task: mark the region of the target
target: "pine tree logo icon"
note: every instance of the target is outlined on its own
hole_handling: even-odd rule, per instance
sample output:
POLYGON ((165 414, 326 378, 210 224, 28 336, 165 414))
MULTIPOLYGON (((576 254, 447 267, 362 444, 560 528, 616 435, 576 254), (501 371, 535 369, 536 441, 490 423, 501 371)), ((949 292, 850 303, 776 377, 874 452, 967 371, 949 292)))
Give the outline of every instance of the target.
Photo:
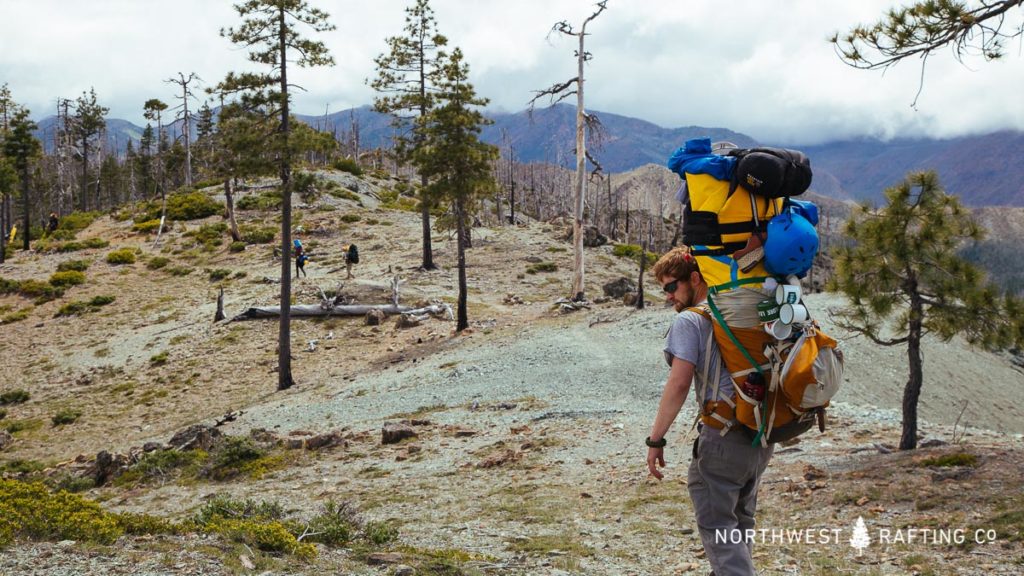
POLYGON ((858 517, 850 539, 850 545, 857 549, 857 555, 860 556, 865 548, 870 544, 871 540, 869 536, 867 528, 862 517, 858 517))

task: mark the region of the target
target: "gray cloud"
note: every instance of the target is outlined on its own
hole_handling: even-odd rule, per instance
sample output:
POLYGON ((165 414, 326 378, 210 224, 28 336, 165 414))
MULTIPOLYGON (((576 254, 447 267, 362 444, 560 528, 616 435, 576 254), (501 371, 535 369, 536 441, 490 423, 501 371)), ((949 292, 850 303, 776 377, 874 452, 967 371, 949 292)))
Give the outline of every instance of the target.
MULTIPOLYGON (((1024 107, 1019 102, 1024 76, 1019 46, 1011 46, 1005 61, 960 65, 946 51, 930 59, 917 111, 910 108, 920 77, 918 62, 904 62, 884 74, 851 69, 838 60, 825 38, 854 24, 872 22, 898 0, 826 1, 815 0, 645 1, 609 0, 608 10, 590 25, 586 48, 595 55, 587 70, 587 108, 642 118, 667 127, 698 125, 727 127, 773 143, 811 143, 854 136, 951 136, 1003 129, 1024 129, 1024 107)), ((141 104, 150 97, 173 102, 173 86, 162 82, 180 72, 196 72, 210 85, 230 70, 250 69, 242 53, 217 34, 219 29, 236 21, 229 2, 206 0, 96 0, 92 2, 0 0, 0 82, 8 82, 17 100, 28 105, 37 118, 53 113, 56 97, 75 97, 92 85, 113 116, 141 123, 141 104)), ((593 2, 581 0, 522 0, 517 2, 434 0, 439 29, 466 53, 478 91, 498 110, 521 110, 534 91, 575 75, 572 39, 547 35, 554 23, 564 19, 576 26, 593 10, 593 2)), ((329 12, 338 29, 323 36, 338 64, 330 69, 296 70, 292 77, 309 91, 295 95, 297 111, 316 114, 369 103, 374 95, 363 81, 374 74, 372 58, 386 49, 384 38, 402 31, 406 1, 344 2, 312 1, 329 12)), ((1023 10, 1011 15, 1019 23, 1023 10)))

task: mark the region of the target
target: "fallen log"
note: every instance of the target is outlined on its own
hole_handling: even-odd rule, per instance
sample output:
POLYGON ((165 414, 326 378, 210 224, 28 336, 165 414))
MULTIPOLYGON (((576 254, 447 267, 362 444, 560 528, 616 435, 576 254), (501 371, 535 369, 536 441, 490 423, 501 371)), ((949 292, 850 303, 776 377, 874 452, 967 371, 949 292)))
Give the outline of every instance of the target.
MULTIPOLYGON (((326 306, 322 304, 296 305, 290 307, 290 317, 297 317, 364 316, 372 310, 379 310, 387 315, 406 314, 418 316, 429 314, 435 316, 444 315, 450 319, 453 317, 451 309, 447 304, 436 304, 421 308, 414 308, 406 306, 397 306, 393 304, 367 305, 348 305, 326 306)), ((276 318, 280 317, 280 306, 268 306, 266 307, 253 307, 234 317, 231 321, 237 321, 276 318)))

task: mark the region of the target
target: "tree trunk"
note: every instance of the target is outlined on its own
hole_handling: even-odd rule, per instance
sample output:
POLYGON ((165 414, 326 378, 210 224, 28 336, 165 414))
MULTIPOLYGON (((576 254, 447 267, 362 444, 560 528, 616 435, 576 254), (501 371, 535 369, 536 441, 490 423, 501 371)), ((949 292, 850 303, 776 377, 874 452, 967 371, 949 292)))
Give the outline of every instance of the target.
POLYGON ((7 200, 7 195, 5 194, 0 197, 0 264, 5 262, 7 238, 7 220, 5 208, 7 200))
POLYGON ((27 165, 22 170, 21 178, 24 215, 23 248, 27 252, 30 248, 30 212, 29 189, 29 175, 27 165))
POLYGON ((586 57, 584 49, 584 39, 585 35, 581 29, 579 37, 577 90, 576 137, 576 176, 573 221, 574 268, 573 275, 571 301, 585 301, 584 288, 583 220, 583 203, 586 192, 586 175, 585 171, 586 155, 585 131, 584 90, 584 64, 586 57))
MULTIPOLYGON (((444 314, 450 314, 450 308, 445 305, 438 304, 420 308, 414 308, 407 306, 401 306, 392 304, 326 306, 319 304, 297 305, 290 307, 290 315, 294 317, 307 317, 364 316, 371 311, 378 310, 387 315, 406 314, 420 315, 425 314, 439 315, 444 314)), ((231 322, 250 320, 280 318, 280 306, 268 306, 266 307, 253 307, 232 318, 231 322)))
POLYGON ((464 202, 460 196, 456 201, 457 241, 458 280, 459 288, 457 309, 457 321, 456 332, 460 332, 469 327, 468 321, 467 300, 466 262, 465 257, 466 227, 466 220, 464 212, 464 202))
POLYGON ((923 382, 923 374, 921 348, 923 305, 916 288, 916 281, 912 281, 913 287, 910 292, 911 304, 908 340, 909 377, 904 392, 902 407, 903 415, 902 434, 899 446, 899 450, 911 450, 917 448, 917 413, 918 403, 923 382))
POLYGON ((282 221, 280 315, 278 353, 278 367, 279 371, 278 390, 286 390, 294 384, 291 371, 290 312, 291 282, 290 258, 291 238, 290 230, 291 216, 291 201, 290 178, 291 172, 288 141, 289 137, 289 102, 287 78, 287 58, 286 49, 287 31, 284 6, 280 5, 278 15, 278 27, 281 103, 281 142, 284 146, 281 155, 280 173, 282 192, 282 221))
POLYGON ((235 217, 234 208, 232 184, 232 177, 227 177, 224 182, 224 188, 226 200, 227 218, 228 216, 230 234, 234 242, 242 241, 237 225, 235 217))
POLYGON ((432 259, 431 230, 430 227, 430 206, 428 201, 423 192, 428 183, 426 176, 421 176, 421 213, 422 235, 422 268, 425 270, 434 270, 437 268, 432 259))
POLYGON ((79 200, 79 209, 84 212, 86 209, 86 201, 88 186, 88 137, 83 137, 83 164, 82 181, 79 200))

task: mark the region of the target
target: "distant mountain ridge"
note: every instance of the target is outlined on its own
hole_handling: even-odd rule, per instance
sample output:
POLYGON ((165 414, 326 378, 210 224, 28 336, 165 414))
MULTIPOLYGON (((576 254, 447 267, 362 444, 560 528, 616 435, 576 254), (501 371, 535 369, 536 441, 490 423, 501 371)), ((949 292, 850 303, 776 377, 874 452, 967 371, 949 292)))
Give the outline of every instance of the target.
MULTIPOLYGON (((809 154, 814 171, 813 190, 823 195, 846 200, 882 200, 884 189, 900 182, 910 170, 936 169, 947 191, 958 195, 967 206, 1024 206, 1024 165, 1018 161, 1024 156, 1024 132, 1004 131, 989 134, 948 139, 898 139, 886 142, 874 139, 845 140, 810 146, 793 146, 809 154)), ((601 136, 588 139, 588 149, 606 171, 621 173, 649 164, 664 165, 671 153, 687 139, 706 136, 716 140, 728 140, 742 147, 773 143, 760 143, 749 136, 728 129, 693 126, 677 128, 664 128, 643 120, 604 112, 592 111, 602 123, 601 136)), ((532 115, 524 111, 514 113, 492 112, 487 114, 495 123, 483 128, 482 139, 502 148, 502 153, 507 155, 510 141, 516 162, 543 162, 565 166, 574 166, 575 132, 575 107, 564 103, 555 106, 536 109, 532 115)), ((316 128, 334 132, 340 138, 349 139, 352 124, 358 124, 361 148, 389 147, 396 131, 389 117, 375 112, 368 105, 319 116, 295 115, 302 121, 316 128)), ((107 146, 122 152, 129 140, 138 141, 143 129, 125 120, 108 119, 107 146)), ((47 149, 52 148, 55 116, 40 120, 37 133, 47 149)), ((180 122, 168 126, 172 138, 180 134, 180 122)))

